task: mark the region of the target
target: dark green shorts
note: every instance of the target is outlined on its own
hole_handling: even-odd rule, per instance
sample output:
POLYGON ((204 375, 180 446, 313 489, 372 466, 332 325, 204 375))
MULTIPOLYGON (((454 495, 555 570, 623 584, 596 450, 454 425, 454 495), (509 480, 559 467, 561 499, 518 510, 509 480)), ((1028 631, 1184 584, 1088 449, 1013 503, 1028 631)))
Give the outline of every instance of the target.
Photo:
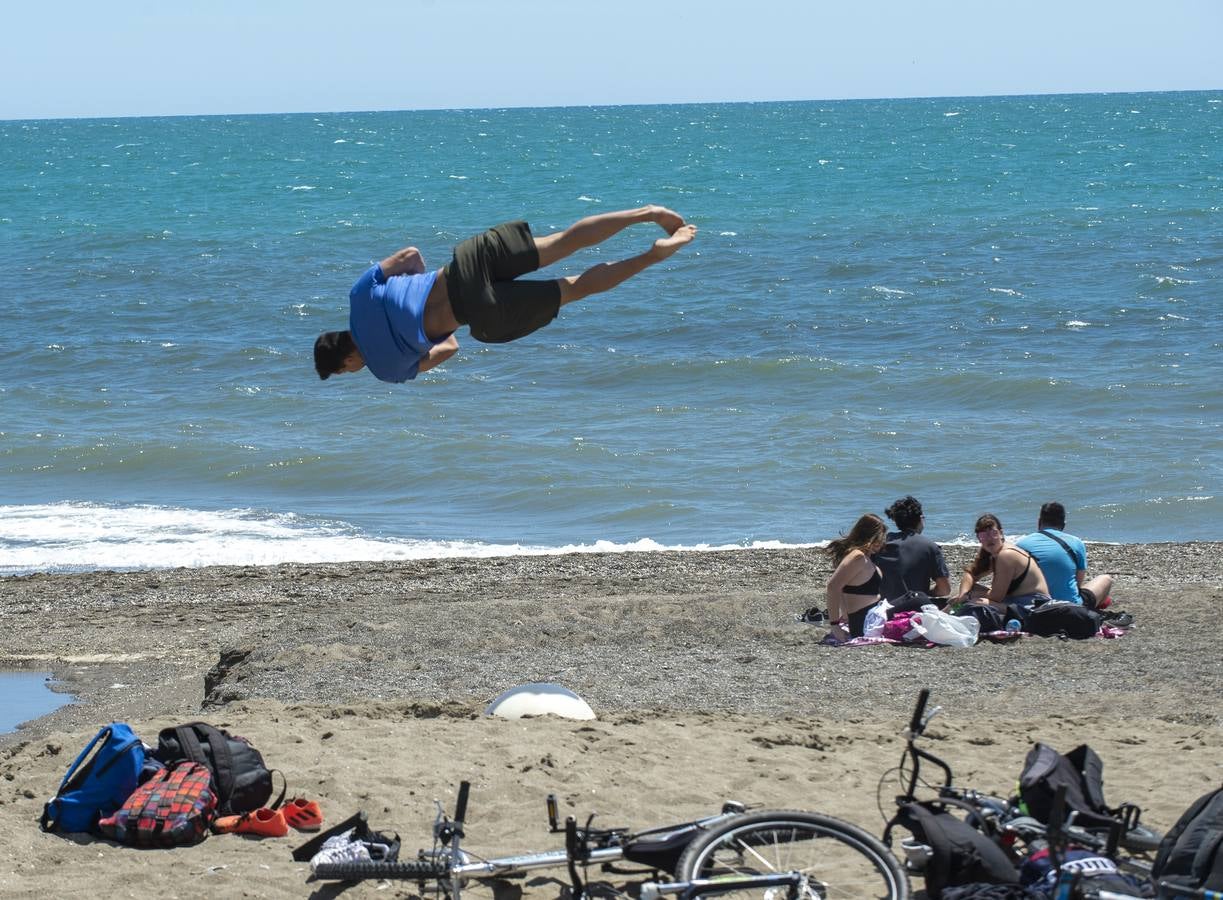
POLYGON ((517 277, 539 269, 539 258, 529 226, 525 221, 516 221, 496 226, 457 245, 452 260, 445 268, 447 288, 455 317, 460 323, 469 325, 473 337, 482 342, 501 343, 518 339, 546 325, 556 317, 560 304, 560 286, 556 280, 517 281, 517 277))

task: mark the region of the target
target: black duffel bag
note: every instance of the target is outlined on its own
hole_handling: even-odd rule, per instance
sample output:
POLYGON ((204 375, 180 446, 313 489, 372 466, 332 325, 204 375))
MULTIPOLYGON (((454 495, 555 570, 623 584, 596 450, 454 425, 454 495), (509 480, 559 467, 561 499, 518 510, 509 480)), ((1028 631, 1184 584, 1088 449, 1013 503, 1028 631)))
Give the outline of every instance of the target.
POLYGON ((1069 602, 1053 600, 1036 607, 1027 613, 1023 621, 1024 630, 1032 634, 1047 637, 1062 637, 1074 639, 1086 639, 1096 635, 1103 621, 1101 614, 1084 606, 1069 602))
MULTIPOLYGON (((273 789, 273 778, 260 753, 247 740, 203 722, 194 722, 161 730, 155 757, 168 765, 180 760, 190 760, 205 765, 212 773, 213 789, 218 801, 217 815, 230 815, 253 811, 266 805, 273 789)), ((272 808, 278 808, 286 795, 284 788, 272 808)))

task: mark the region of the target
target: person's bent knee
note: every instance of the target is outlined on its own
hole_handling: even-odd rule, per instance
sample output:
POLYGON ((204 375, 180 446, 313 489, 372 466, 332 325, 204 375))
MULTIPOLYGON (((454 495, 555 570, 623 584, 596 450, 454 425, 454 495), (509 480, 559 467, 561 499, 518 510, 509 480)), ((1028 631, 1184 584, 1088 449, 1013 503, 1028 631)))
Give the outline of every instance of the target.
POLYGON ((590 292, 585 290, 579 285, 579 276, 567 276, 556 280, 560 291, 560 305, 564 305, 584 298, 590 295, 590 292))

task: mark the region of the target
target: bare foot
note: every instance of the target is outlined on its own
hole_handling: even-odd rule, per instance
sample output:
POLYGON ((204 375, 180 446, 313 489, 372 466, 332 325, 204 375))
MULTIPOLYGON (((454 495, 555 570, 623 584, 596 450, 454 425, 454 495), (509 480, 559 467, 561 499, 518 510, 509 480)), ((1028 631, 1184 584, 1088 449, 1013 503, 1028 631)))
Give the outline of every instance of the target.
POLYGON ((669 237, 659 239, 654 242, 651 253, 656 261, 660 261, 672 255, 684 245, 690 243, 694 238, 697 232, 697 226, 690 224, 680 225, 669 237))
POLYGON ((684 223, 684 218, 677 213, 665 207, 653 205, 648 208, 651 218, 665 231, 672 236, 684 223))

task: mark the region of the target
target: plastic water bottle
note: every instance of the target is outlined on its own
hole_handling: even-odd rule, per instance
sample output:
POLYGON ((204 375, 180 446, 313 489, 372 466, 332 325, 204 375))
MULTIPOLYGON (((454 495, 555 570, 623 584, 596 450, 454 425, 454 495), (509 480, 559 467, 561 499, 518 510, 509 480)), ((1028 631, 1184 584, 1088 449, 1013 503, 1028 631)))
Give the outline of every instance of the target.
POLYGON ((1007 633, 1019 633, 1022 629, 1022 625, 1019 620, 1012 618, 1006 622, 1005 629, 1007 633))

